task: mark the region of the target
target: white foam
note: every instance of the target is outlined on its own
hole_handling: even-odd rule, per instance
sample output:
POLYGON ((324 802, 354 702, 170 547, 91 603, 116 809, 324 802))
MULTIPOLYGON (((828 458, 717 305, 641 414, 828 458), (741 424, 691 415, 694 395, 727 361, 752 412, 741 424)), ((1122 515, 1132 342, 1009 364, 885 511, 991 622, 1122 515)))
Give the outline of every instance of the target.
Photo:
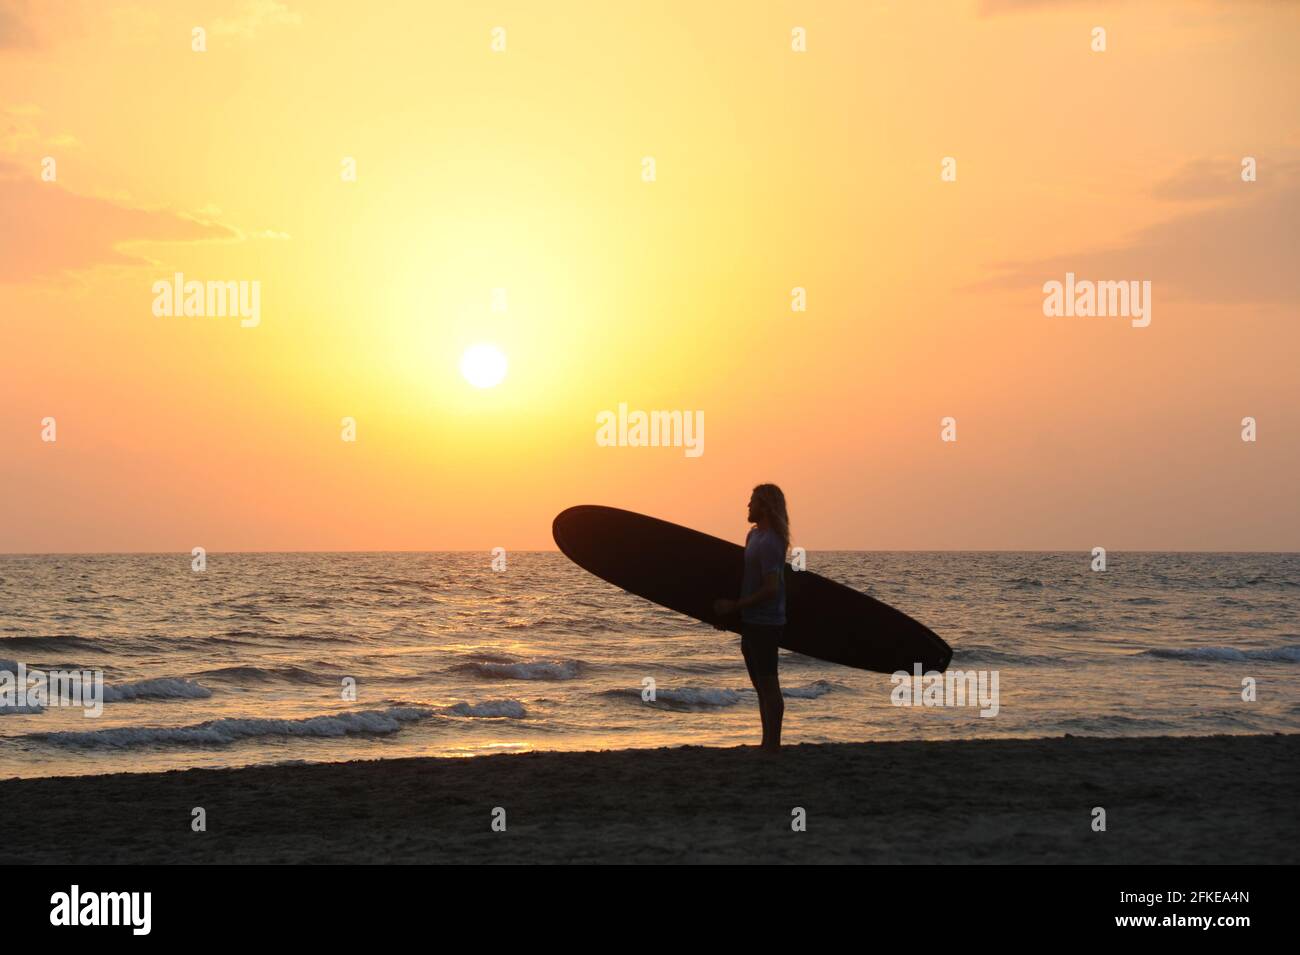
POLYGON ((789 698, 816 699, 834 690, 834 685, 827 680, 819 680, 804 687, 783 687, 782 696, 789 698))
POLYGON ((470 664, 469 668, 483 676, 500 679, 533 680, 565 680, 577 678, 581 669, 581 663, 576 660, 560 660, 554 661, 505 662, 489 661, 478 661, 470 664))
MULTIPOLYGON (((720 708, 754 700, 757 696, 752 688, 733 689, 714 687, 657 687, 654 700, 647 702, 673 708, 720 708)), ((782 688, 782 697, 800 699, 816 699, 832 691, 835 687, 830 681, 818 680, 806 686, 787 686, 782 688)), ((641 698, 642 690, 629 687, 624 689, 609 691, 611 695, 641 698)))
POLYGON ((443 708, 443 712, 456 716, 483 718, 501 718, 522 719, 528 714, 525 707, 520 701, 512 699, 501 699, 499 700, 489 700, 474 704, 462 702, 443 708))
POLYGON ((655 701, 688 706, 699 706, 720 707, 733 705, 746 698, 742 695, 753 691, 741 691, 719 688, 705 688, 681 687, 679 688, 657 688, 655 701))
POLYGON ((188 726, 170 727, 126 727, 84 732, 58 732, 32 735, 51 743, 91 748, 126 748, 170 744, 194 745, 209 744, 228 744, 242 739, 277 736, 302 737, 338 737, 353 734, 392 734, 403 728, 403 724, 430 716, 431 710, 415 707, 391 707, 381 711, 352 711, 293 720, 253 718, 225 718, 188 726))

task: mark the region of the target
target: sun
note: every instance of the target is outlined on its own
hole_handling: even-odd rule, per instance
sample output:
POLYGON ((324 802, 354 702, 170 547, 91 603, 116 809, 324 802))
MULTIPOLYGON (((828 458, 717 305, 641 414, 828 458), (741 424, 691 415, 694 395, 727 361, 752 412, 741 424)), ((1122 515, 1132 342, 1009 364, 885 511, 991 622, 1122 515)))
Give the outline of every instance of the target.
POLYGON ((505 377, 508 365, 506 355, 495 345, 487 343, 480 343, 471 346, 463 353, 460 364, 462 374, 469 383, 479 388, 490 388, 499 384, 505 377))

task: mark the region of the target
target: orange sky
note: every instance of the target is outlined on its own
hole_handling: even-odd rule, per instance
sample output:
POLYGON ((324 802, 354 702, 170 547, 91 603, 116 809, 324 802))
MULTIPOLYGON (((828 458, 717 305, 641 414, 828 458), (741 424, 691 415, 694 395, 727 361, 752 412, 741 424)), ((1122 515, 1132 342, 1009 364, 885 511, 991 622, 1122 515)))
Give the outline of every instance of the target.
POLYGON ((551 548, 550 517, 572 503, 617 504, 739 539, 750 485, 772 479, 787 488, 797 544, 812 548, 1300 550, 1300 375, 1300 225, 1300 8, 1280 3, 827 2, 382 4, 308 2, 0 3, 0 551, 551 548), (706 452, 596 445, 596 414, 619 406, 704 412, 706 452), (1085 279, 1151 281, 1152 319, 1044 317, 1042 284, 1070 271, 1085 279), (189 279, 260 282, 261 324, 243 329, 238 317, 155 317, 153 283, 179 272, 189 279), (476 390, 458 371, 466 346, 494 341, 511 363, 502 385, 476 390), (942 417, 957 419, 957 442, 940 441, 942 417), (340 440, 342 417, 357 419, 357 442, 340 440), (792 288, 807 289, 808 311, 791 312, 792 288), (1258 441, 1240 440, 1244 416, 1258 420, 1258 441), (1240 180, 1244 156, 1256 157, 1258 181, 1240 180), (792 28, 807 29, 807 52, 791 51, 792 28), (942 158, 956 158, 957 181, 940 181, 942 158), (1107 29, 1106 52, 1090 49, 1093 27, 1107 29), (655 158, 657 181, 642 181, 643 157, 655 158), (492 311, 494 288, 507 290, 506 313, 492 311), (56 419, 57 442, 41 440, 45 417, 56 419), (356 182, 340 177, 344 157, 356 159, 356 182), (206 52, 192 50, 193 28, 205 29, 206 52))

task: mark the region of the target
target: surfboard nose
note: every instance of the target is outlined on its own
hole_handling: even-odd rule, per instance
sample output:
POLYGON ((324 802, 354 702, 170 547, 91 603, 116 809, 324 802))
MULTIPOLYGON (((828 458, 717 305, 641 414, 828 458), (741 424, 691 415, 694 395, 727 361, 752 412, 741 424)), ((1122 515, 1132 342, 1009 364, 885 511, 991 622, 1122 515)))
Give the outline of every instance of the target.
POLYGON ((576 505, 565 509, 555 516, 552 523, 552 535, 555 542, 562 552, 570 555, 570 547, 574 541, 581 538, 584 527, 590 525, 603 508, 595 505, 576 505))

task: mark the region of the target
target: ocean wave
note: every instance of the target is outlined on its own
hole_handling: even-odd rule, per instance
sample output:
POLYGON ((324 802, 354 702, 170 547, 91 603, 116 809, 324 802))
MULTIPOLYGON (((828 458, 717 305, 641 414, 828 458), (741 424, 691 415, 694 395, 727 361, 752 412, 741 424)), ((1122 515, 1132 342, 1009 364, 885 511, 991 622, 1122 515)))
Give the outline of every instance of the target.
POLYGON ((506 663, 515 662, 515 658, 504 654, 484 650, 467 655, 467 659, 476 662, 485 662, 506 663))
POLYGON ((1136 655, 1168 659, 1208 662, 1226 661, 1231 662, 1300 662, 1300 647, 1284 647, 1240 650, 1236 648, 1217 646, 1186 648, 1159 648, 1145 650, 1136 655))
POLYGON ((484 701, 476 704, 461 702, 442 708, 441 712, 452 716, 482 718, 499 718, 522 719, 526 717, 528 711, 520 701, 512 699, 501 699, 484 701))
POLYGON ((719 708, 733 705, 746 699, 745 691, 720 688, 700 688, 690 687, 668 688, 662 687, 656 688, 654 700, 643 700, 641 689, 636 687, 625 687, 603 691, 602 695, 613 698, 620 698, 642 702, 646 705, 670 709, 687 711, 719 708))
POLYGON ((1004 650, 983 646, 966 646, 955 648, 949 669, 969 668, 973 665, 995 666, 1002 665, 1037 666, 1061 665, 1064 661, 1061 657, 1004 650))
POLYGON ((1268 587, 1296 589, 1300 587, 1300 580, 1284 574, 1270 574, 1236 577, 1224 577, 1213 573, 1190 576, 1170 576, 1158 573, 1152 573, 1150 578, 1170 591, 1210 591, 1268 587))
POLYGON ((0 704, 0 715, 26 715, 44 713, 44 707, 39 704, 8 705, 0 704))
POLYGON ((1025 577, 1019 577, 1006 582, 1009 589, 1023 590, 1032 589, 1039 589, 1044 586, 1043 582, 1037 578, 1025 577))
POLYGON ((548 629, 570 628, 574 626, 576 621, 550 616, 543 616, 532 619, 509 618, 500 628, 507 630, 548 629))
POLYGON ((782 695, 787 698, 810 699, 816 699, 835 689, 835 685, 825 680, 818 680, 808 685, 801 687, 783 687, 782 695))
POLYGON ((1258 727, 1248 707, 1234 709, 1223 709, 1200 711, 1190 714, 1190 719, 1199 723, 1212 722, 1215 729, 1226 729, 1232 727, 1254 728, 1258 727))
MULTIPOLYGON (((44 713, 45 709, 42 704, 25 704, 21 705, 13 704, 0 704, 0 715, 28 715, 44 713)), ((0 659, 0 672, 7 672, 14 675, 10 678, 16 681, 19 665, 19 661, 0 659)))
MULTIPOLYGON (((670 708, 690 709, 723 707, 734 705, 746 699, 746 694, 752 695, 753 690, 736 690, 721 688, 699 688, 689 687, 671 688, 661 687, 656 689, 654 701, 645 701, 651 704, 660 704, 670 708)), ((629 687, 627 691, 610 691, 621 695, 630 695, 641 699, 641 690, 629 687)))
POLYGON ((341 675, 318 672, 300 666, 288 665, 276 667, 265 667, 246 665, 219 668, 201 671, 196 676, 218 681, 238 683, 259 683, 282 682, 309 684, 329 683, 339 679, 341 675))
MULTIPOLYGON (((753 700, 756 694, 752 688, 735 689, 712 687, 687 687, 656 687, 654 701, 643 701, 648 705, 656 705, 669 709, 692 711, 725 707, 753 700)), ((834 683, 824 680, 818 680, 806 686, 798 687, 791 686, 783 687, 782 692, 783 697, 797 699, 816 699, 835 689, 834 683)), ((642 700, 642 689, 634 686, 604 691, 605 696, 642 700)))
POLYGON ((124 727, 91 731, 73 731, 30 734, 28 738, 39 739, 52 744, 90 749, 124 749, 165 745, 224 745, 251 738, 270 737, 340 737, 348 735, 386 735, 400 731, 405 724, 426 718, 432 713, 429 709, 416 707, 391 707, 385 710, 354 711, 296 719, 225 718, 187 726, 169 727, 124 727))
POLYGON ((1300 586, 1300 582, 1285 577, 1269 576, 1260 576, 1256 576, 1221 582, 1219 585, 1226 589, 1236 589, 1260 586, 1273 586, 1295 588, 1300 586))
MULTIPOLYGON (((105 685, 103 691, 103 703, 142 699, 196 699, 207 698, 212 695, 211 690, 195 682, 180 677, 163 677, 115 685, 105 685)), ((0 660, 0 672, 16 673, 18 665, 16 661, 0 660)), ((5 708, 3 712, 42 712, 42 707, 5 708)))
POLYGON ((389 577, 357 574, 355 578, 357 583, 375 583, 385 587, 403 587, 423 589, 429 588, 432 584, 427 580, 420 580, 397 577, 389 577))
POLYGON ((1038 625, 1041 629, 1064 633, 1084 633, 1095 632, 1097 628, 1094 624, 1081 620, 1065 620, 1061 621, 1047 620, 1038 625))
POLYGON ((1145 730, 1167 730, 1177 724, 1156 718, 1134 717, 1117 714, 1103 714, 1105 715, 1071 717, 1058 721, 1055 725, 1064 730, 1075 730, 1089 733, 1110 734, 1120 731, 1145 730))
POLYGON ((489 679, 524 680, 570 680, 579 676, 585 664, 581 661, 573 659, 517 661, 510 658, 488 659, 481 658, 453 666, 453 670, 473 673, 481 677, 489 679))
POLYGON ((44 636, 30 636, 0 637, 0 651, 9 650, 28 650, 61 652, 71 649, 102 651, 103 647, 97 641, 87 638, 70 635, 46 635, 44 636))
POLYGON ((104 702, 116 702, 141 699, 201 699, 211 697, 211 690, 196 682, 176 677, 166 677, 138 681, 119 685, 105 685, 104 690, 104 702))

